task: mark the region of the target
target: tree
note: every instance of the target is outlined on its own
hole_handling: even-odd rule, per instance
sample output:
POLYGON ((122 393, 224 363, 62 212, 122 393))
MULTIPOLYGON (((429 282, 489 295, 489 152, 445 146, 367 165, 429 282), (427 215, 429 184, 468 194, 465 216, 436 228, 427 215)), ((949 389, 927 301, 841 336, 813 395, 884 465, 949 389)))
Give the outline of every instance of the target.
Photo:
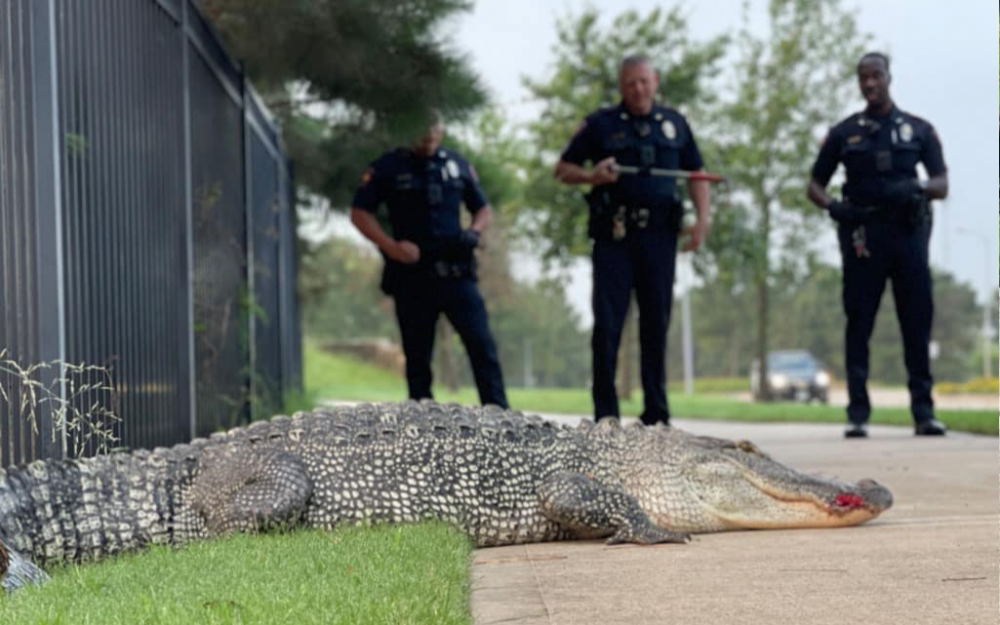
MULTIPOLYGON (((719 110, 714 133, 719 145, 719 156, 732 183, 731 191, 720 202, 729 215, 718 223, 710 245, 722 270, 737 280, 741 274, 757 292, 757 357, 764 367, 761 378, 765 381, 770 305, 769 292, 778 273, 795 274, 805 270, 813 253, 810 243, 816 239, 824 216, 807 202, 805 191, 810 175, 808 167, 818 146, 817 128, 828 127, 843 111, 853 86, 853 69, 867 39, 859 34, 854 16, 841 8, 840 0, 771 0, 769 6, 770 32, 757 37, 750 31, 748 15, 735 41, 738 53, 727 98, 719 110)), ((765 400, 770 392, 762 385, 765 400)))
POLYGON ((485 102, 485 91, 466 60, 455 53, 439 35, 440 25, 451 16, 472 6, 468 0, 203 0, 203 6, 272 108, 285 122, 285 139, 296 166, 298 184, 329 199, 333 207, 345 207, 367 163, 383 150, 412 141, 416 133, 426 128, 428 110, 438 108, 449 118, 462 118, 485 102))
POLYGON ((691 107, 686 112, 696 118, 714 96, 709 87, 711 77, 718 73, 718 63, 725 51, 726 39, 721 37, 702 43, 691 41, 687 35, 687 20, 677 7, 664 12, 657 8, 644 17, 635 11, 627 11, 614 18, 608 28, 601 28, 599 11, 590 8, 558 22, 558 41, 554 50, 556 60, 550 78, 538 81, 525 79, 524 84, 541 106, 540 116, 528 128, 536 150, 527 167, 526 210, 521 213, 520 229, 537 241, 539 250, 546 259, 565 261, 588 250, 585 205, 578 189, 559 184, 552 178, 552 172, 561 152, 584 117, 598 108, 615 104, 620 100, 617 75, 621 60, 629 54, 643 52, 652 58, 661 75, 659 100, 677 108, 691 107))

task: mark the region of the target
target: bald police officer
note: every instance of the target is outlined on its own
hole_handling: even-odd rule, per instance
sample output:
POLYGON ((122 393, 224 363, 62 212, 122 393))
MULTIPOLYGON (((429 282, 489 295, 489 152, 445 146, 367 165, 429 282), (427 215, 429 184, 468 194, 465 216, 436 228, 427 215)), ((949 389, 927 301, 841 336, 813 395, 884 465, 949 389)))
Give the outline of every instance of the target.
POLYGON ((928 256, 931 227, 930 200, 946 198, 948 191, 947 170, 938 136, 930 123, 896 107, 888 92, 891 79, 889 58, 875 51, 862 57, 856 69, 860 90, 867 103, 865 110, 849 117, 831 129, 814 165, 807 195, 818 206, 828 210, 837 227, 843 264, 843 304, 846 315, 846 364, 849 395, 847 437, 866 437, 871 408, 866 386, 869 370, 869 341, 887 279, 891 280, 902 336, 916 435, 943 435, 947 428, 935 418, 929 355, 933 309, 931 277, 928 256), (840 201, 833 198, 824 189, 840 163, 845 165, 846 179, 840 201), (930 178, 919 180, 916 167, 921 162, 930 178))
MULTIPOLYGON (((622 62, 619 75, 620 105, 599 110, 587 117, 563 153, 555 171, 556 178, 568 185, 588 184, 594 186, 588 199, 591 207, 589 233, 593 241, 593 396, 596 418, 619 415, 619 405, 614 383, 618 348, 631 294, 634 287, 638 304, 644 410, 640 418, 644 424, 669 423, 670 416, 666 393, 666 337, 671 312, 675 262, 682 207, 676 193, 674 178, 649 176, 650 168, 701 170, 704 164, 688 121, 678 112, 655 102, 660 79, 648 56, 634 54, 622 62), (639 175, 621 175, 618 166, 638 167, 639 175)), ((699 214, 684 251, 696 250, 708 236, 710 225, 709 187, 706 181, 689 181, 688 190, 699 214)))
POLYGON ((481 234, 492 222, 492 212, 472 166, 456 152, 441 147, 444 130, 440 115, 434 114, 426 133, 415 146, 389 151, 371 164, 355 196, 351 215, 352 221, 362 234, 378 247, 386 259, 382 289, 393 297, 406 360, 406 373, 410 399, 433 398, 431 365, 436 324, 441 313, 448 318, 466 346, 481 403, 508 407, 496 346, 488 326, 488 315, 476 281, 476 261, 474 253, 481 234), (387 207, 392 236, 384 230, 375 215, 383 202, 387 207), (463 203, 472 216, 471 226, 464 231, 461 226, 460 211, 463 203))

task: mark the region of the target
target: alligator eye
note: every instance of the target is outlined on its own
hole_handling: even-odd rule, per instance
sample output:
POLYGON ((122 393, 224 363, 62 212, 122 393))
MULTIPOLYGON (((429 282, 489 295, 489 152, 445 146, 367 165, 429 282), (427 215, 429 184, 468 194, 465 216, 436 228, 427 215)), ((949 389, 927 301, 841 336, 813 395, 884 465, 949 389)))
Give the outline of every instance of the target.
POLYGON ((858 495, 844 493, 837 496, 836 501, 836 505, 843 508, 851 509, 862 508, 866 506, 866 502, 864 498, 858 495))

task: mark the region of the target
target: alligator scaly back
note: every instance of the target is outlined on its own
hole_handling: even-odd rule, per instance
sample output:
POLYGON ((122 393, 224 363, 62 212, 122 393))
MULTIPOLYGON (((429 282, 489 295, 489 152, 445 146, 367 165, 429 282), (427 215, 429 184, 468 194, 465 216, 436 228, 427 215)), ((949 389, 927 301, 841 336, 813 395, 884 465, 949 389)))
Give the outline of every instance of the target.
POLYGON ((63 560, 85 561, 154 543, 177 544, 234 531, 257 531, 301 525, 331 529, 342 523, 408 523, 428 519, 443 520, 465 531, 480 546, 605 536, 613 543, 686 542, 688 533, 746 528, 847 526, 870 520, 892 504, 888 490, 869 480, 849 484, 807 476, 773 461, 750 443, 694 436, 672 428, 618 427, 616 419, 574 428, 498 408, 407 402, 313 411, 257 423, 180 446, 76 461, 38 462, 0 472, 0 543, 40 564, 63 560))

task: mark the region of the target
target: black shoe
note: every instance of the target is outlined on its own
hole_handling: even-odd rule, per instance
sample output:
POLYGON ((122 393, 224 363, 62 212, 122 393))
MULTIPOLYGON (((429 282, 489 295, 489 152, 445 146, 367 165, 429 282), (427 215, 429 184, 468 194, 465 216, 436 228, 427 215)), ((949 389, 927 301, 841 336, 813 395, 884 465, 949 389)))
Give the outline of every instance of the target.
POLYGON ((868 438, 868 431, 867 424, 863 423, 849 423, 844 433, 845 438, 868 438))
POLYGON ((933 418, 928 421, 915 424, 915 435, 920 436, 942 436, 946 434, 947 428, 945 424, 933 418))
POLYGON ((662 414, 651 414, 643 412, 640 416, 640 420, 643 425, 650 426, 654 426, 658 424, 661 424, 666 427, 670 427, 670 416, 662 414))

